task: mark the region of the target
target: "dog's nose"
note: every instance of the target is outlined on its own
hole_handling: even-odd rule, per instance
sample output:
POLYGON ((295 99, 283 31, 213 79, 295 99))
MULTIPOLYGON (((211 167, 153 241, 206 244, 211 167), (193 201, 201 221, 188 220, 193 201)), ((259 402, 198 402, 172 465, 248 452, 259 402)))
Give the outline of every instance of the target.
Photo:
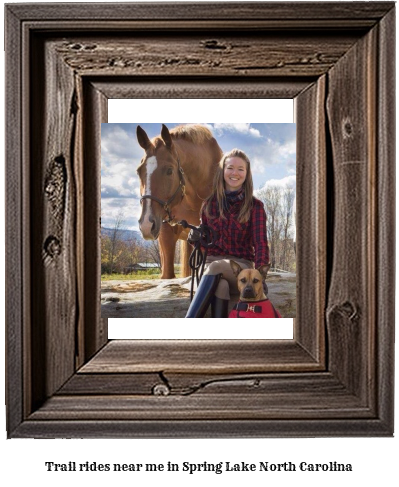
POLYGON ((248 286, 244 288, 243 293, 243 297, 246 298, 251 298, 255 297, 255 293, 253 288, 250 286, 248 286))

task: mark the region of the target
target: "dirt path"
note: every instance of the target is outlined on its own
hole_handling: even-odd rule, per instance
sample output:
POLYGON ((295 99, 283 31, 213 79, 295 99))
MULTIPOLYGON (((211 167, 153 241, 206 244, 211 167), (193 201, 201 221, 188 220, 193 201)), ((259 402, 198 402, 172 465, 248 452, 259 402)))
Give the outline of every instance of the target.
MULTIPOLYGON (((180 278, 169 280, 142 280, 120 281, 101 281, 101 313, 104 318, 157 318, 168 317, 183 318, 189 306, 190 296, 191 278, 180 278)), ((270 273, 267 280, 270 300, 279 311, 283 317, 292 318, 296 313, 296 275, 289 273, 270 273)), ((238 297, 229 303, 232 308, 238 297)))

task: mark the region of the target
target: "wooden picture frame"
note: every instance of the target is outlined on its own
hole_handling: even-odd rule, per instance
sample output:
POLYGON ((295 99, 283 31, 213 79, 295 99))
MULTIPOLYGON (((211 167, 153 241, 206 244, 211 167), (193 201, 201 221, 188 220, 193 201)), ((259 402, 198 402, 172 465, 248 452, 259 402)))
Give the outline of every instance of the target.
POLYGON ((7 429, 10 438, 103 437, 337 436, 391 436, 393 432, 394 274, 394 168, 395 164, 394 65, 395 8, 393 2, 281 3, 263 3, 135 4, 10 4, 6 6, 6 149, 7 429), (100 125, 107 117, 107 98, 295 98, 297 128, 297 191, 298 273, 297 312, 293 341, 107 341, 106 324, 101 322, 99 305, 100 125))

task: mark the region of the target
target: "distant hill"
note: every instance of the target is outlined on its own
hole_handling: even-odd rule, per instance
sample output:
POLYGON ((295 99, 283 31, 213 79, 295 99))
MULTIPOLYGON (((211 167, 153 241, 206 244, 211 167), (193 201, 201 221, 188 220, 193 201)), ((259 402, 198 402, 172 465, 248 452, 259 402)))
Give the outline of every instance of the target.
MULTIPOLYGON (((129 230, 125 229, 120 229, 118 232, 118 238, 123 241, 138 240, 143 240, 141 233, 138 231, 129 230)), ((113 235, 114 229, 103 227, 101 227, 101 235, 108 236, 110 236, 109 237, 113 235)))

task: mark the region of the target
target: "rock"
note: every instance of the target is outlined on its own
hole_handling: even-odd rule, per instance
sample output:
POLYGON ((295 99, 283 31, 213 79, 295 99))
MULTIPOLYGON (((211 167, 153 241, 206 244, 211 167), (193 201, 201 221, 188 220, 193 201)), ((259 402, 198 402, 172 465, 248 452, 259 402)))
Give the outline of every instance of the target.
MULTIPOLYGON (((166 280, 157 279, 147 280, 113 281, 101 281, 101 313, 103 318, 184 318, 190 302, 191 277, 166 280)), ((284 318, 294 318, 296 314, 296 275, 291 273, 269 273, 267 281, 269 293, 269 298, 284 318)), ((238 300, 238 294, 230 302, 229 308, 230 310, 238 300)), ((208 311, 207 317, 211 316, 208 311)))

